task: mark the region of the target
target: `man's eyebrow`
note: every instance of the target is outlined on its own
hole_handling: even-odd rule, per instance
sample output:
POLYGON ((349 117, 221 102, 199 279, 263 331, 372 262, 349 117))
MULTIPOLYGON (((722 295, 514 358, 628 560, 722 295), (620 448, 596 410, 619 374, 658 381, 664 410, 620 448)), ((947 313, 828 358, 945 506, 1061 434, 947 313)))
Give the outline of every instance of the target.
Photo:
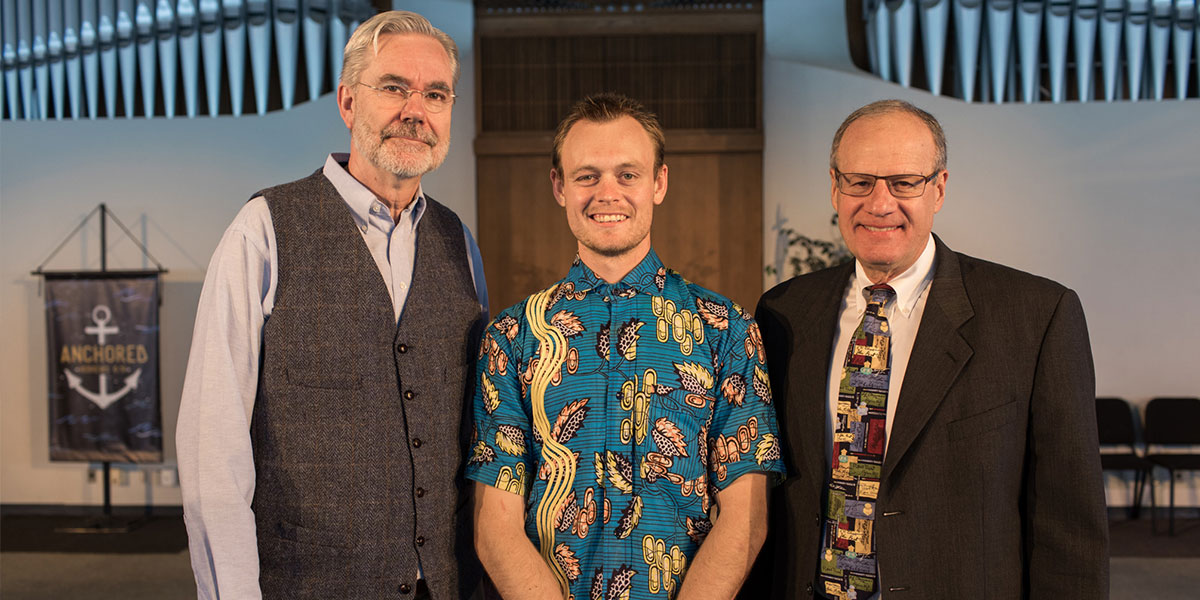
POLYGON ((381 76, 378 83, 400 84, 406 87, 410 87, 411 83, 409 79, 400 75, 390 74, 386 74, 381 76))
MULTIPOLYGON (((394 74, 386 74, 380 77, 379 83, 399 84, 407 88, 411 88, 412 84, 411 80, 403 76, 394 74)), ((451 92, 451 87, 446 83, 440 80, 431 82, 425 87, 425 90, 433 90, 451 92)))

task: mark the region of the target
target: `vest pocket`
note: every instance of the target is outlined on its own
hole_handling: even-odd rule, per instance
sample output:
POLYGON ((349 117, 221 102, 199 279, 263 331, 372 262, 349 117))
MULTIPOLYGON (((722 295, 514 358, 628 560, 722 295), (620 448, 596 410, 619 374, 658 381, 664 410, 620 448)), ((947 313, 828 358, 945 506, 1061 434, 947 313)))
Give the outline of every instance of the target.
POLYGON ((275 530, 280 539, 306 545, 345 549, 350 550, 354 549, 355 545, 345 538, 345 534, 307 528, 285 521, 279 521, 275 530))
POLYGON ((303 387, 322 389, 353 390, 361 389, 362 385, 361 377, 356 372, 319 372, 288 368, 286 371, 287 383, 303 387))

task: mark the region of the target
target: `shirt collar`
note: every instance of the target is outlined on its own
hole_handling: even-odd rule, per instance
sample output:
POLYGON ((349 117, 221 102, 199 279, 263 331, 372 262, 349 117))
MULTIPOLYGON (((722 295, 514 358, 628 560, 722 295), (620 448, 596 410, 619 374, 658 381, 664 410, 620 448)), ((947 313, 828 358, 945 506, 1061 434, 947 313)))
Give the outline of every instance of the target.
MULTIPOLYGON (((911 267, 887 283, 896 291, 895 305, 905 317, 909 316, 916 305, 918 300, 931 283, 933 277, 936 247, 931 234, 922 252, 911 267)), ((853 294, 858 314, 866 311, 868 299, 865 288, 874 285, 867 276, 861 263, 856 260, 855 267, 855 275, 852 286, 858 293, 853 294)))
MULTIPOLYGON (((378 203, 384 210, 383 214, 390 218, 390 209, 369 189, 351 175, 347 169, 349 153, 331 153, 327 158, 322 171, 324 175, 334 186, 352 212, 359 225, 370 223, 371 209, 378 203)), ((423 190, 419 184, 415 200, 408 205, 401 214, 401 221, 411 218, 411 225, 414 229, 425 211, 426 203, 423 190)))
POLYGON ((609 284, 598 276, 576 255, 567 277, 562 281, 572 283, 577 293, 593 289, 606 291, 609 285, 615 290, 632 289, 642 293, 657 294, 662 294, 662 287, 658 282, 665 282, 666 269, 652 247, 644 259, 616 284, 609 284))

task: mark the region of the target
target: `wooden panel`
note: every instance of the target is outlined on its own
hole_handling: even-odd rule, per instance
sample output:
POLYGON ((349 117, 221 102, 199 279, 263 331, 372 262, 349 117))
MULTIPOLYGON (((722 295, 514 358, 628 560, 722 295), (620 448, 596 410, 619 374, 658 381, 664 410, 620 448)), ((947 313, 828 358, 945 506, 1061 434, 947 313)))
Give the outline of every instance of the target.
MULTIPOLYGON (((728 296, 751 311, 762 291, 762 166, 761 151, 668 154, 669 187, 665 202, 655 210, 652 234, 653 245, 665 263, 693 281, 728 296)), ((552 198, 549 176, 549 151, 541 155, 482 155, 478 157, 479 205, 478 238, 486 269, 492 315, 565 276, 577 247, 562 210, 552 198)))

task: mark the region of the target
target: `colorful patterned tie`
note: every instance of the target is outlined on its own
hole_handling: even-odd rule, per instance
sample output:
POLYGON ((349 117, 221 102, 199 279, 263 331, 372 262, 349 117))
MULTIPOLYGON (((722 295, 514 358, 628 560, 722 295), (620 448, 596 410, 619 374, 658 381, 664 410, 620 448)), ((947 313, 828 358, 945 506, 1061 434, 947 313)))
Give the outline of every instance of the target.
POLYGON ((828 486, 820 571, 821 591, 830 598, 865 600, 877 591, 878 583, 874 545, 875 502, 877 497, 886 441, 886 414, 889 374, 890 331, 884 308, 896 292, 886 284, 868 287, 870 299, 863 319, 853 337, 844 362, 837 405, 831 477, 828 486))

